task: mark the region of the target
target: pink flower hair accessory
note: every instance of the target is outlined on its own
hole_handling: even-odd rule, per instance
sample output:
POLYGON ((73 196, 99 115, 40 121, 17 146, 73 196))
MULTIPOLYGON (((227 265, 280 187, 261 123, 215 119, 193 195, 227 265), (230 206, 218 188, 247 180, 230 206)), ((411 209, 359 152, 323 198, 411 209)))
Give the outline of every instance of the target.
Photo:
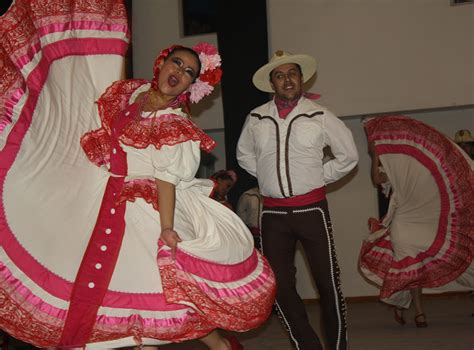
POLYGON ((191 48, 199 55, 201 63, 201 70, 199 76, 194 83, 190 86, 188 90, 190 94, 190 101, 193 103, 197 103, 204 97, 210 94, 214 90, 214 86, 218 84, 222 76, 221 63, 221 58, 215 46, 209 43, 201 42, 191 48))

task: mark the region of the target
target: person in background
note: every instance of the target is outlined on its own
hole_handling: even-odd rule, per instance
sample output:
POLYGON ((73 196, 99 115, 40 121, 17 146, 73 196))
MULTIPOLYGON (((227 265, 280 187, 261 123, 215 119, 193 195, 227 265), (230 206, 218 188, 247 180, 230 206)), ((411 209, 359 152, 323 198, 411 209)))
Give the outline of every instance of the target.
POLYGON ((8 334, 0 330, 0 350, 8 350, 9 346, 9 338, 8 334))
POLYGON ((219 170, 210 177, 214 182, 214 188, 211 197, 225 206, 232 210, 233 210, 232 204, 228 201, 227 196, 229 192, 235 184, 237 180, 237 174, 232 170, 219 170))
POLYGON ((337 261, 327 200, 325 194, 325 186, 340 179, 350 172, 358 163, 358 155, 351 132, 342 121, 326 108, 313 101, 320 96, 303 92, 303 83, 308 81, 316 72, 316 61, 312 56, 300 54, 296 55, 282 51, 276 51, 269 63, 259 69, 253 76, 253 83, 259 90, 276 94, 272 100, 252 110, 247 117, 237 145, 237 158, 241 167, 257 178, 263 198, 262 225, 262 251, 269 261, 277 277, 277 310, 290 334, 290 338, 298 349, 309 350, 321 350, 324 346, 309 322, 305 307, 296 290, 295 267, 294 262, 296 242, 301 242, 320 296, 323 324, 329 350, 347 349, 346 308, 340 281, 340 272, 337 261), (325 146, 330 146, 334 158, 323 163, 325 146))
POLYGON ((372 159, 371 176, 374 185, 381 186, 389 201, 388 210, 380 219, 369 218, 369 234, 362 244, 359 259, 359 268, 363 276, 380 287, 379 300, 392 306, 395 320, 400 325, 406 324, 405 313, 413 304, 414 308, 414 322, 417 328, 427 328, 428 323, 423 304, 422 289, 439 287, 451 282, 474 289, 473 239, 474 235, 474 196, 473 163, 449 138, 430 126, 412 118, 394 115, 369 118, 363 122, 367 136, 369 153, 372 159))
POLYGON ((474 159, 474 138, 469 130, 465 129, 461 130, 458 130, 455 134, 454 141, 468 154, 471 159, 474 159))
POLYGON ((255 186, 244 192, 240 197, 237 204, 237 214, 244 222, 250 230, 254 238, 256 248, 261 250, 261 216, 263 203, 263 199, 258 187, 259 186, 255 186))
MULTIPOLYGON (((374 142, 369 142, 369 154, 372 160, 371 167, 371 178, 373 183, 386 197, 389 201, 392 193, 391 184, 376 152, 374 142)), ((424 328, 428 326, 423 305, 422 288, 418 287, 409 289, 409 290, 415 309, 415 323, 418 328, 424 328)), ((403 325, 406 323, 404 316, 405 309, 401 306, 393 306, 394 318, 398 324, 403 325)), ((378 227, 378 220, 369 219, 369 230, 375 232, 378 227)), ((382 216, 379 220, 383 220, 382 216)))

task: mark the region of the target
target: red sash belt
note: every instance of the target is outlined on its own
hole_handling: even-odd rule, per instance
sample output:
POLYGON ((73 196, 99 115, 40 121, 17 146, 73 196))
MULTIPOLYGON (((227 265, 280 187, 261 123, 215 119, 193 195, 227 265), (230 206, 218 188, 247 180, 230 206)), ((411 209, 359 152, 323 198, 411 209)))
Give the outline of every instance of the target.
POLYGON ((125 220, 126 202, 118 200, 124 185, 124 177, 127 173, 127 155, 120 146, 113 128, 110 147, 110 172, 119 175, 118 177, 111 176, 108 180, 102 200, 96 223, 90 238, 79 269, 75 279, 65 324, 61 336, 59 347, 63 348, 84 347, 89 341, 97 318, 97 314, 109 286, 120 251, 125 230, 125 220))
POLYGON ((291 197, 287 198, 281 198, 263 197, 263 207, 292 207, 303 206, 318 202, 325 199, 325 187, 321 187, 313 190, 305 194, 291 197))
POLYGON ((124 177, 110 177, 108 181, 95 227, 91 236, 74 283, 66 320, 60 340, 59 347, 63 348, 82 347, 88 342, 95 324, 98 310, 101 305, 108 288, 120 250, 125 229, 125 223, 124 219, 126 203, 115 204, 116 196, 120 193, 124 181, 124 177))

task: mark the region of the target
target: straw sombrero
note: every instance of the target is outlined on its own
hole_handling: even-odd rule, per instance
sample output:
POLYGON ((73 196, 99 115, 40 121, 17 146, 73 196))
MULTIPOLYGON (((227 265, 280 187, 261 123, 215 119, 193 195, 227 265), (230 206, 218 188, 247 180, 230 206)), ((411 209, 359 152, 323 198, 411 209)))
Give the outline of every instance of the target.
POLYGON ((466 129, 462 129, 464 130, 458 130, 455 135, 454 141, 457 143, 461 143, 474 142, 474 137, 472 136, 470 131, 466 129))
POLYGON ((268 63, 256 71, 252 80, 254 85, 260 90, 266 92, 273 92, 269 79, 269 75, 272 70, 277 67, 284 64, 291 63, 298 64, 301 68, 303 76, 303 82, 307 82, 312 77, 316 71, 316 60, 311 56, 304 54, 293 54, 278 49, 274 54, 268 63))

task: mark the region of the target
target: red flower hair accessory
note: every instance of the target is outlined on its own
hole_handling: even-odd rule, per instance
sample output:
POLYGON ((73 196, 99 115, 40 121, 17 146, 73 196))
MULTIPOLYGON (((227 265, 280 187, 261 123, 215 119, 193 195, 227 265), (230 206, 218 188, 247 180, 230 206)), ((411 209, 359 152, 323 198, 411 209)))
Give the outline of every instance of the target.
POLYGON ((201 68, 200 75, 193 84, 189 87, 190 99, 192 103, 196 103, 202 99, 203 97, 209 95, 214 90, 214 86, 218 84, 222 76, 221 63, 221 58, 216 47, 209 43, 201 42, 191 48, 199 55, 201 63, 201 68))

